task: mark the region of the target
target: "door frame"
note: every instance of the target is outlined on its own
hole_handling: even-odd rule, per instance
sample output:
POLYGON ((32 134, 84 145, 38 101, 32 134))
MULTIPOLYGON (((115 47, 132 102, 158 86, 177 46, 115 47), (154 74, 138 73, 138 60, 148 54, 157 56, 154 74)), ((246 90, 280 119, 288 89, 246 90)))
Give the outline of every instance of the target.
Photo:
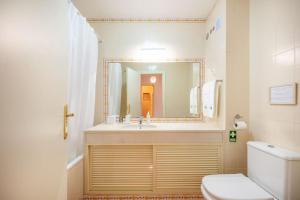
POLYGON ((163 90, 162 99, 163 108, 162 113, 164 117, 165 115, 165 88, 166 82, 165 84, 166 76, 166 75, 164 71, 160 71, 150 72, 146 71, 142 71, 140 72, 141 76, 143 74, 161 74, 162 76, 162 92, 163 90))
MULTIPOLYGON (((154 108, 153 110, 154 106, 154 96, 155 86, 152 84, 147 84, 143 85, 141 84, 140 94, 141 100, 141 112, 142 114, 143 102, 142 104, 143 100, 143 96, 142 89, 143 91, 143 86, 151 86, 153 88, 152 99, 152 115, 154 115, 154 108)), ((150 117, 153 118, 153 116, 150 117)))

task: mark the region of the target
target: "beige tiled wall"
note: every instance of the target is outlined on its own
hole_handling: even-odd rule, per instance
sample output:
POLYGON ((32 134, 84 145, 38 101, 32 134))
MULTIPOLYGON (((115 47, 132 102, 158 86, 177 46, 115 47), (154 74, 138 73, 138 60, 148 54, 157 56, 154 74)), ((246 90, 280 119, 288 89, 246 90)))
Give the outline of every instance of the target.
POLYGON ((227 28, 226 35, 226 124, 227 134, 225 138, 225 164, 224 168, 226 173, 239 173, 241 172, 246 173, 247 163, 246 164, 247 156, 247 151, 246 153, 247 146, 246 144, 249 139, 249 130, 247 129, 237 131, 237 143, 228 143, 228 133, 230 129, 233 129, 234 119, 235 115, 238 114, 242 116, 244 121, 249 122, 249 0, 227 0, 226 7, 227 28))
POLYGON ((300 11, 300 0, 278 0, 274 1, 262 0, 251 0, 250 7, 250 100, 250 130, 253 135, 254 139, 268 142, 293 150, 300 150, 300 116, 299 93, 298 88, 298 105, 294 106, 282 105, 284 106, 269 105, 269 86, 284 84, 295 82, 300 83, 300 11))
POLYGON ((209 40, 206 41, 206 76, 207 80, 214 78, 223 80, 222 86, 221 103, 221 108, 219 118, 218 117, 219 124, 227 130, 224 136, 224 169, 225 173, 246 173, 246 169, 247 165, 246 160, 246 143, 249 139, 249 134, 248 130, 238 131, 237 142, 235 143, 230 143, 228 134, 233 125, 234 117, 237 114, 242 115, 244 120, 248 123, 249 115, 249 25, 249 0, 218 0, 207 21, 206 31, 209 31, 215 24, 217 19, 220 18, 222 22, 222 26, 221 29, 212 34, 209 40))

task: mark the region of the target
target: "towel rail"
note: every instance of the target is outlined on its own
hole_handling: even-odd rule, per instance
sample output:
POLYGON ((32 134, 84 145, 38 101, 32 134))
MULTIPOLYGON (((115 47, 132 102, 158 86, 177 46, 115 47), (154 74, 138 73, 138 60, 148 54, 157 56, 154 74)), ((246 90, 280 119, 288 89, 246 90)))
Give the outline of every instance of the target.
MULTIPOLYGON (((223 80, 216 80, 216 82, 223 82, 223 80)), ((198 86, 196 87, 200 88, 200 86, 198 86)))

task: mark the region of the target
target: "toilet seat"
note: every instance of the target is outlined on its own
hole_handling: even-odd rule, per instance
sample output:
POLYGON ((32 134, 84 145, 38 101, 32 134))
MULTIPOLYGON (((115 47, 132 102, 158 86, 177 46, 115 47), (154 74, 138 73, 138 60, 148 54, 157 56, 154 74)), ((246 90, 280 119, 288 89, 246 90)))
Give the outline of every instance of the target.
POLYGON ((224 174, 220 175, 213 175, 205 176, 202 181, 201 189, 204 197, 208 200, 274 200, 275 198, 268 193, 247 177, 242 174, 224 174))

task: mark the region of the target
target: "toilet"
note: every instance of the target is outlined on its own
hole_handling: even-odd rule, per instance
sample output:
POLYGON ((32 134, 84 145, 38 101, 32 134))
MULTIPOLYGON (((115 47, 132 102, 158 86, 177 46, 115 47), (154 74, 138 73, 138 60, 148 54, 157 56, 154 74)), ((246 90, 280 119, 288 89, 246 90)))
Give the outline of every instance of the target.
POLYGON ((267 143, 259 142, 247 142, 247 144, 248 178, 242 174, 231 174, 209 175, 202 178, 201 191, 205 200, 272 200, 276 199, 281 200, 300 200, 300 153, 294 152, 284 149, 276 147, 267 143))

